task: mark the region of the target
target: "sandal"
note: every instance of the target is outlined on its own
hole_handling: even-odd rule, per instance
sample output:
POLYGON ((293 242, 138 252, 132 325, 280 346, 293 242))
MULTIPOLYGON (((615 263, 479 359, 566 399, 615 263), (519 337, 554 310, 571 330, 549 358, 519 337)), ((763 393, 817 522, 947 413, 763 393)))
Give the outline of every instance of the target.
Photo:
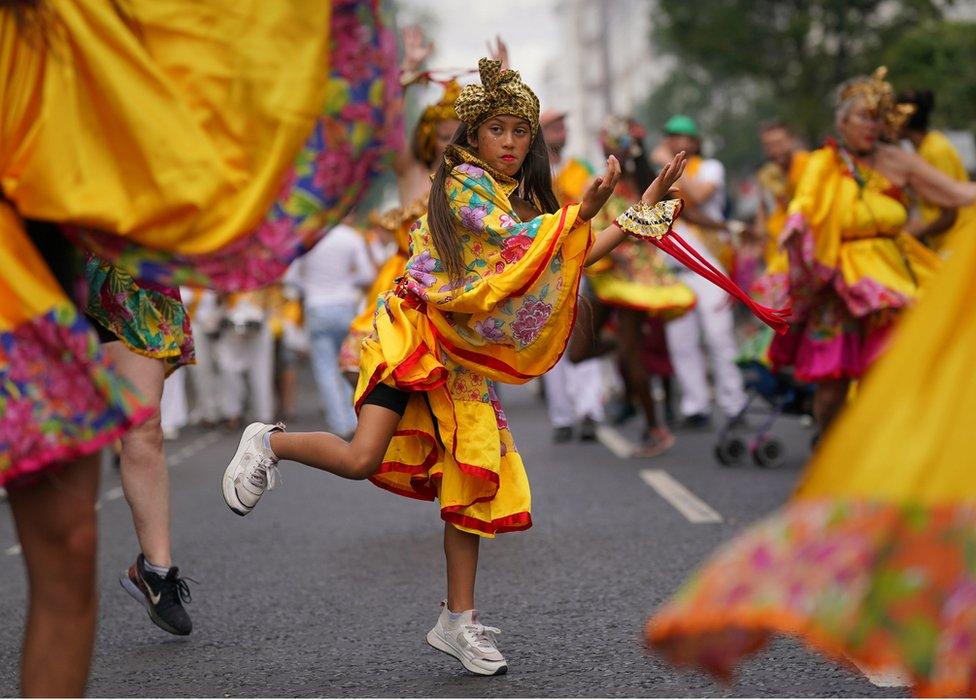
POLYGON ((676 441, 675 436, 665 428, 659 427, 650 430, 645 433, 642 442, 642 446, 635 451, 634 457, 641 458, 652 458, 662 455, 673 447, 676 441))

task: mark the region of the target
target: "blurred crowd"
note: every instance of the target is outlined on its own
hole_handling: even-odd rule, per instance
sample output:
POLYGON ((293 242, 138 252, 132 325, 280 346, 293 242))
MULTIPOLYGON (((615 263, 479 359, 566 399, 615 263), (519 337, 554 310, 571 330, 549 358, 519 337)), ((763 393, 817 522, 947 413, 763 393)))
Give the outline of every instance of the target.
MULTIPOLYGON (((563 359, 534 387, 546 403, 555 442, 597 439, 600 425, 621 425, 638 416, 644 423, 639 454, 652 458, 674 444, 673 430, 704 430, 748 425, 745 413, 752 387, 743 367, 769 364, 767 353, 772 334, 714 285, 648 246, 624 245, 605 263, 588 272, 580 292, 585 297, 574 337, 563 359)), ((299 366, 305 362, 314 374, 325 428, 347 436, 356 428, 352 400, 360 339, 371 316, 378 287, 390 284, 381 268, 395 255, 405 256, 404 230, 424 209, 410 206, 351 216, 289 270, 278 284, 253 292, 230 295, 189 288, 182 290, 196 341, 197 364, 180 369, 167 379, 162 404, 163 433, 174 439, 186 425, 223 426, 235 430, 250 420, 269 422, 295 417, 299 366)), ((777 238, 785 226, 788 206, 809 156, 809 148, 783 120, 758 124, 763 164, 752 176, 730 184, 723 164, 702 147, 709 142, 691 116, 675 115, 662 125, 645 125, 631 117, 608 116, 600 135, 604 155, 618 157, 625 173, 619 189, 621 205, 646 187, 657 169, 681 150, 692 156, 679 186, 685 206, 676 230, 741 287, 770 304, 784 303, 774 280, 787 272, 788 260, 777 238)), ((567 113, 548 109, 540 117, 552 168, 554 189, 561 203, 578 201, 599 167, 567 152, 567 113)), ((950 141, 928 126, 935 102, 931 92, 915 91, 899 96, 915 105, 914 117, 902 128, 902 144, 957 180, 969 177, 950 141)), ((906 229, 937 252, 966 211, 936 207, 916 197, 906 229)), ((440 103, 427 108, 432 118, 417 125, 413 148, 422 140, 426 164, 433 163, 457 123, 445 115, 458 89, 450 82, 440 103)), ((792 408, 809 419, 813 406, 802 392, 792 408)), ((617 214, 611 201, 603 226, 617 214)))

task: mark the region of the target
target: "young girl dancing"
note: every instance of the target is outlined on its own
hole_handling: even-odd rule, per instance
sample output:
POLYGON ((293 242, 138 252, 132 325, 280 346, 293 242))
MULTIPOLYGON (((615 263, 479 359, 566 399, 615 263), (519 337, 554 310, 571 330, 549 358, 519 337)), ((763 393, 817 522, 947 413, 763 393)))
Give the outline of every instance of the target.
MULTIPOLYGON (((427 633, 428 644, 457 658, 471 672, 488 676, 507 672, 507 663, 493 641, 496 629, 481 625, 475 610, 474 592, 480 538, 531 527, 529 485, 493 382, 522 383, 547 371, 561 357, 572 330, 582 269, 609 253, 628 236, 616 223, 593 235, 589 223, 611 196, 621 174, 617 159, 610 157, 605 175, 594 182, 580 202, 559 209, 552 190, 547 150, 539 128, 539 99, 514 70, 501 70, 499 61, 480 60, 481 85, 465 86, 455 104, 461 124, 434 176, 426 214, 411 229, 411 254, 405 274, 379 302, 372 333, 363 344, 355 403, 360 422, 350 442, 328 433, 288 433, 281 427, 256 422, 247 427, 223 478, 223 498, 234 512, 245 516, 277 481, 277 462, 288 459, 350 479, 365 479, 401 495, 440 502, 447 573, 447 598, 435 626, 427 633)), ((660 173, 633 209, 644 218, 677 210, 664 205, 651 210, 683 172, 684 154, 678 154, 660 173)))

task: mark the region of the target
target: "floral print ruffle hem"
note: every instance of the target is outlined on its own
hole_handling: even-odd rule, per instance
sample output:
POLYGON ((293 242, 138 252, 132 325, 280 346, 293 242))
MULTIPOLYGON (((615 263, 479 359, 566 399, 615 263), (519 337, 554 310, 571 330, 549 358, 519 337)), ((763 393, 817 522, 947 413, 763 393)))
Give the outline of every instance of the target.
POLYGON ((646 625, 647 644, 677 664, 697 666, 726 679, 739 659, 760 649, 774 632, 796 636, 833 658, 865 668, 898 671, 911 678, 918 695, 972 696, 976 691, 976 502, 929 506, 846 500, 798 499, 720 549, 646 625))
POLYGON ((148 283, 140 285, 125 271, 89 256, 86 265, 85 274, 88 290, 87 314, 112 333, 131 350, 147 357, 163 360, 169 373, 181 366, 195 363, 194 345, 189 316, 182 302, 179 288, 159 287, 148 283))
POLYGON ((70 305, 64 305, 0 335, 0 486, 16 485, 38 476, 52 464, 80 457, 96 451, 148 416, 154 409, 140 405, 138 396, 128 384, 113 374, 101 354, 98 338, 85 319, 70 305))

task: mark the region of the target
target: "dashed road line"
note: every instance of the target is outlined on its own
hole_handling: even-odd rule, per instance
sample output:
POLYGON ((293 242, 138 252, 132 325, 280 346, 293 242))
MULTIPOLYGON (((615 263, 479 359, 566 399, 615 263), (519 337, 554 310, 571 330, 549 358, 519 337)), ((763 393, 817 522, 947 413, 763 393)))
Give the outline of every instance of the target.
POLYGON ((719 523, 723 522, 722 516, 703 501, 696 496, 666 471, 645 469, 639 472, 642 479, 692 523, 719 523))
MULTIPOLYGON (((181 448, 171 455, 167 461, 170 468, 174 467, 184 462, 200 451, 221 439, 222 435, 219 431, 208 431, 181 448)), ((104 503, 120 499, 124 494, 121 485, 107 490, 97 502, 94 507, 96 511, 100 511, 104 503)), ((4 550, 6 556, 20 555, 21 551, 20 545, 16 544, 4 550)))
POLYGON ((216 442, 221 439, 222 435, 219 431, 210 431, 198 437, 175 452, 170 455, 167 460, 169 466, 174 467, 184 462, 203 449, 216 442))
POLYGON ((895 668, 870 669, 862 666, 854 661, 854 664, 869 681, 877 687, 886 688, 904 688, 911 686, 911 680, 906 674, 899 669, 895 668))
POLYGON ((598 425, 596 432, 598 440, 612 453, 617 457, 621 459, 628 459, 632 457, 636 454, 638 447, 618 431, 610 426, 604 425, 598 425))

